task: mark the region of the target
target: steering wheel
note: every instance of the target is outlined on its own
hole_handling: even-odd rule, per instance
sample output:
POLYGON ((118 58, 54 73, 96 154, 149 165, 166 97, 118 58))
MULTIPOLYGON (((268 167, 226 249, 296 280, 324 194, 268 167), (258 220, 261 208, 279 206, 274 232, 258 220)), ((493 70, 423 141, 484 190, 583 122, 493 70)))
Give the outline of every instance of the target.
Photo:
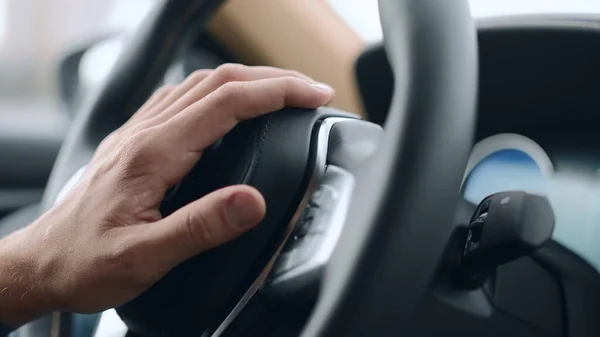
MULTIPOLYGON (((386 51, 395 75, 394 99, 384 129, 349 114, 329 108, 278 112, 241 124, 207 151, 198 165, 167 196, 160 209, 166 214, 214 189, 233 183, 247 183, 261 190, 270 208, 263 223, 255 230, 237 240, 178 266, 153 288, 117 310, 135 336, 203 335, 207 336, 236 335, 234 327, 259 305, 273 311, 315 296, 317 304, 303 329, 302 336, 354 336, 403 335, 411 332, 414 313, 443 269, 444 252, 453 244, 454 218, 462 179, 473 140, 477 86, 477 46, 475 30, 466 0, 379 0, 386 51)), ((187 46, 222 1, 169 1, 162 2, 122 55, 106 83, 78 115, 60 151, 44 197, 44 208, 49 208, 73 184, 103 138, 124 123, 158 85, 175 53, 187 46)), ((49 321, 62 321, 61 336, 68 335, 69 316, 63 313, 35 322, 28 329, 32 334, 50 331, 49 321)))

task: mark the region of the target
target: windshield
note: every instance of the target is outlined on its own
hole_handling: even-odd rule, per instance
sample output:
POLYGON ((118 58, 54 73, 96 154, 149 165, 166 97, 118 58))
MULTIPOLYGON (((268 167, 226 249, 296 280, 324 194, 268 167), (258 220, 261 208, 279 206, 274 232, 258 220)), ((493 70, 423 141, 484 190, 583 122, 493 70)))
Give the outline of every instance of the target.
MULTIPOLYGON (((596 0, 470 0, 471 10, 474 17, 479 18, 520 14, 553 13, 600 13, 600 1, 596 0)), ((382 35, 379 20, 378 5, 377 0, 327 0, 331 5, 349 25, 353 27, 367 42, 376 42, 382 40, 382 35)))
POLYGON ((47 119, 46 116, 61 116, 57 112, 60 108, 55 98, 58 91, 56 76, 59 62, 70 52, 93 40, 109 34, 113 34, 134 29, 142 20, 155 1, 151 0, 87 0, 83 1, 69 0, 0 0, 0 74, 0 116, 10 114, 9 120, 16 123, 19 118, 25 123, 30 123, 32 114, 47 119))

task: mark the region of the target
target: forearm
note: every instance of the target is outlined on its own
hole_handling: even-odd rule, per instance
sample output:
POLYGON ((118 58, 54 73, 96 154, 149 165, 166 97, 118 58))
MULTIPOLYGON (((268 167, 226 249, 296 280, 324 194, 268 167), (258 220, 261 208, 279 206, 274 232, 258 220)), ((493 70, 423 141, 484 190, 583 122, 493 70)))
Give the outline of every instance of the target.
POLYGON ((44 295, 44 282, 39 275, 40 266, 35 257, 36 253, 24 251, 27 249, 24 240, 28 240, 27 234, 27 230, 22 230, 0 240, 0 322, 11 327, 17 327, 40 316, 51 309, 49 298, 44 295))

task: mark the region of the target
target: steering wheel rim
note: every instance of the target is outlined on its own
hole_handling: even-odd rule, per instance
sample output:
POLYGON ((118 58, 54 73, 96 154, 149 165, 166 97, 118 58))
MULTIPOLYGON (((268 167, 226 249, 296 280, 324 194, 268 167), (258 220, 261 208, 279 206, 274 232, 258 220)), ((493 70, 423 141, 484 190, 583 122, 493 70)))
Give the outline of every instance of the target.
MULTIPOLYGON (((459 196, 459 188, 472 144, 475 118, 475 103, 477 91, 477 46, 475 29, 466 0, 439 1, 433 0, 379 0, 386 51, 394 72, 395 84, 393 103, 385 125, 386 134, 383 146, 370 169, 357 173, 358 181, 348 221, 327 269, 317 306, 302 336, 375 335, 398 335, 409 332, 411 316, 431 283, 453 231, 453 216, 459 196), (428 249, 423 249, 422 242, 428 242, 428 249)), ((173 55, 187 42, 190 32, 198 31, 222 0, 185 2, 169 1, 163 2, 117 65, 102 89, 76 118, 57 159, 44 197, 43 208, 48 209, 69 177, 89 160, 101 139, 125 122, 155 87, 173 55), (139 58, 153 50, 158 51, 156 59, 139 58), (172 16, 183 18, 179 24, 167 24, 172 16), (171 40, 173 44, 163 45, 153 39, 158 36, 164 41, 171 40)))
POLYGON ((172 59, 198 35, 202 33, 212 15, 225 0, 210 0, 180 1, 162 0, 151 12, 141 26, 131 38, 127 48, 123 51, 106 80, 98 91, 91 95, 74 118, 73 123, 64 141, 53 168, 42 201, 42 211, 52 207, 60 191, 73 174, 89 161, 102 139, 126 122, 129 118, 144 102, 158 86, 169 66, 172 59), (181 19, 174 22, 173 18, 181 19))
POLYGON ((475 131, 478 64, 476 31, 467 1, 405 0, 379 0, 385 50, 394 74, 395 85, 392 102, 385 125, 385 138, 381 149, 369 170, 360 173, 345 229, 328 267, 321 291, 321 297, 303 336, 337 336, 410 335, 415 311, 435 278, 455 228, 453 219, 459 199, 459 189, 472 145, 475 131))

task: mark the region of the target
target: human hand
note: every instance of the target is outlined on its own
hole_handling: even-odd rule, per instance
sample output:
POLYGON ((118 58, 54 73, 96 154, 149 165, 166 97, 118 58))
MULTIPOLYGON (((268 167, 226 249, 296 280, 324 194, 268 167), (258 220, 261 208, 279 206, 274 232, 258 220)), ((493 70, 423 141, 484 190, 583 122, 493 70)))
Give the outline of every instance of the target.
POLYGON ((166 86, 157 91, 130 120, 101 143, 78 184, 65 198, 31 225, 0 241, 0 321, 17 326, 48 311, 97 312, 120 305, 136 297, 159 280, 172 268, 189 258, 235 238, 260 222, 265 213, 265 203, 259 192, 248 186, 232 186, 214 192, 184 207, 164 219, 158 210, 167 190, 183 178, 201 158, 203 150, 230 131, 238 122, 278 110, 286 106, 314 108, 327 104, 333 98, 333 90, 298 73, 274 68, 225 65, 213 71, 199 70, 178 86, 166 86))

